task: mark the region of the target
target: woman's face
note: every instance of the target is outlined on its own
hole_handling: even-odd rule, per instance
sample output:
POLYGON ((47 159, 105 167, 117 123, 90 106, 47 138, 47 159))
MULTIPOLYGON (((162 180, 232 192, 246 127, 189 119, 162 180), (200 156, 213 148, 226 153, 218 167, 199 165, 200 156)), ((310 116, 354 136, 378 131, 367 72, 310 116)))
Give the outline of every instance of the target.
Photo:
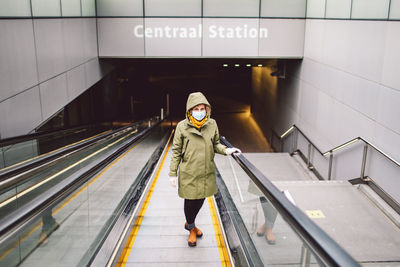
POLYGON ((204 104, 201 104, 196 106, 192 109, 192 113, 194 111, 202 112, 200 111, 205 111, 206 109, 206 108, 204 104))

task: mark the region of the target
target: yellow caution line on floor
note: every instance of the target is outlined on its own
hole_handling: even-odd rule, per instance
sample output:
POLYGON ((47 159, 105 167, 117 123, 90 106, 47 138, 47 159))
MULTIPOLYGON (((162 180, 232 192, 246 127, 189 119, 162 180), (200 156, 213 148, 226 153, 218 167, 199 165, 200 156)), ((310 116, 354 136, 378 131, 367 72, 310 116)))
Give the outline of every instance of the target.
MULTIPOLYGON (((53 217, 56 214, 63 208, 71 201, 79 195, 85 190, 93 183, 104 174, 107 170, 121 159, 127 155, 130 151, 138 145, 141 141, 139 141, 139 142, 130 148, 130 149, 120 156, 114 161, 108 165, 94 178, 86 185, 68 199, 54 211, 52 213, 53 217)), ((14 243, 11 248, 10 248, 0 255, 0 261, 2 260, 11 252, 21 243, 24 241, 37 230, 42 226, 42 222, 40 222, 19 240, 14 243)))
POLYGON ((164 163, 167 155, 171 146, 171 137, 173 133, 172 131, 170 138, 168 142, 168 146, 161 162, 158 169, 154 179, 148 192, 147 193, 146 197, 138 216, 132 229, 123 251, 120 257, 116 266, 119 267, 124 267, 126 264, 130 255, 132 249, 140 227, 146 211, 153 193, 154 189, 155 186, 157 182, 164 163))
POLYGON ((220 257, 221 261, 221 265, 225 267, 230 267, 231 263, 229 255, 226 248, 224 238, 220 227, 213 200, 213 197, 207 197, 212 220, 216 239, 217 241, 218 250, 220 257))
POLYGON ((26 160, 1 169, 0 170, 3 171, 8 169, 22 164, 42 157, 51 153, 53 153, 66 148, 70 147, 79 143, 81 143, 88 140, 104 134, 109 132, 112 130, 108 130, 87 138, 76 142, 65 146, 49 152, 37 156, 26 160))

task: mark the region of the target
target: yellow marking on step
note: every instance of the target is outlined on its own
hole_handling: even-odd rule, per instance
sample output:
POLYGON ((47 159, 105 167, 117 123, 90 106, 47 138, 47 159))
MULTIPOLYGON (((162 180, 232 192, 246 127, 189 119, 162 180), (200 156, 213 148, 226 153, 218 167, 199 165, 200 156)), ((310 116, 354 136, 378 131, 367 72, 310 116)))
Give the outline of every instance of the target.
POLYGON ((309 218, 325 218, 325 216, 321 210, 307 210, 305 211, 309 218))
MULTIPOLYGON (((138 216, 132 229, 127 242, 120 257, 116 266, 119 267, 124 267, 126 264, 129 258, 132 249, 143 219, 145 215, 145 213, 150 202, 151 197, 160 174, 167 155, 171 146, 172 142, 171 141, 171 136, 169 142, 169 143, 160 165, 155 176, 155 177, 147 194, 144 202, 138 216)), ((171 135, 172 137, 172 132, 171 135)))
POLYGON ((230 259, 226 248, 224 240, 218 220, 213 200, 213 197, 207 197, 212 220, 216 239, 217 241, 218 251, 220 256, 221 264, 222 266, 226 267, 230 267, 231 265, 230 259))

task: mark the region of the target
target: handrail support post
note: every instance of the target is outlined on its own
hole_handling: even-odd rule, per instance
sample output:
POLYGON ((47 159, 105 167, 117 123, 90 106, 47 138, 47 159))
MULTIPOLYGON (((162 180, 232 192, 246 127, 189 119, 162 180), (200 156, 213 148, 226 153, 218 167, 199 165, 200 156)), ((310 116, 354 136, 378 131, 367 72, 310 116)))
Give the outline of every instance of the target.
POLYGON ((310 168, 311 162, 311 143, 308 144, 307 159, 307 168, 310 168))
POLYGON ((367 179, 365 177, 365 172, 367 156, 368 149, 368 145, 366 142, 364 145, 363 155, 361 171, 361 177, 360 175, 361 180, 366 181, 367 179))
POLYGON ((297 130, 295 127, 292 134, 292 152, 293 154, 296 150, 297 146, 297 130))
POLYGON ((333 154, 334 153, 330 152, 329 161, 328 177, 328 180, 331 180, 332 172, 333 158, 333 154))
POLYGON ((301 249, 301 262, 300 266, 303 267, 309 267, 310 265, 311 257, 311 253, 309 249, 305 246, 303 245, 301 249))

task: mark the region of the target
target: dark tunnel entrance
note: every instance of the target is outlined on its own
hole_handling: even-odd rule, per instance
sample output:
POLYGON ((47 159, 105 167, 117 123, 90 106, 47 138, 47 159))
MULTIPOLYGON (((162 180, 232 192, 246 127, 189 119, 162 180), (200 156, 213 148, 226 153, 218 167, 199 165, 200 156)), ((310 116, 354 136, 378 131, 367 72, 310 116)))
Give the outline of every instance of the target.
POLYGON ((185 118, 186 102, 188 95, 192 92, 200 91, 206 96, 212 106, 212 112, 211 117, 217 121, 221 135, 226 136, 235 146, 239 147, 245 152, 271 152, 267 139, 275 120, 277 104, 284 94, 279 95, 278 84, 278 77, 273 77, 273 72, 279 69, 289 61, 273 59, 194 59, 148 58, 134 58, 132 59, 101 59, 103 63, 113 66, 114 70, 95 85, 65 107, 49 121, 40 127, 38 131, 53 129, 59 127, 66 128, 89 124, 100 124, 123 125, 133 121, 137 121, 160 114, 163 107, 165 114, 168 108, 171 120, 176 123, 185 118))
MULTIPOLYGON (((192 92, 200 91, 206 96, 212 106, 212 118, 216 119, 221 135, 225 136, 234 144, 247 152, 266 152, 271 150, 269 145, 263 133, 251 115, 252 91, 252 68, 262 66, 277 64, 272 60, 216 59, 110 59, 105 61, 116 67, 115 75, 120 87, 126 95, 122 100, 132 102, 123 104, 131 108, 130 112, 137 118, 150 114, 160 114, 160 107, 169 108, 170 115, 175 123, 185 118, 187 96, 192 92), (169 106, 167 102, 167 94, 169 99, 169 106)), ((128 114, 127 109, 123 114, 128 114)))

